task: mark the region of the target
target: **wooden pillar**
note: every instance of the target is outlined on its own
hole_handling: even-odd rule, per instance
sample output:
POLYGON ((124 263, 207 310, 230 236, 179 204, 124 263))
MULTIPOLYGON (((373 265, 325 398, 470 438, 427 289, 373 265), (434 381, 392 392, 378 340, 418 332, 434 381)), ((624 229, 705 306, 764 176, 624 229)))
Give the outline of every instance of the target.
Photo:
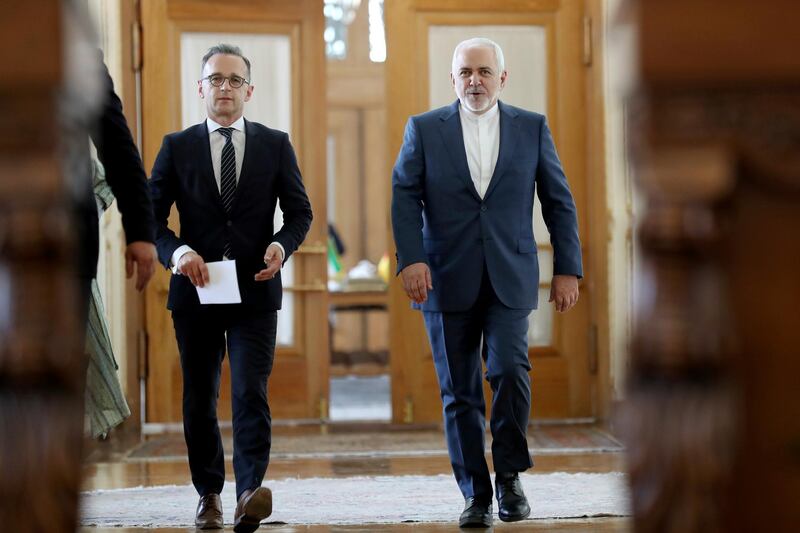
POLYGON ((6 4, 0 22, 0 46, 7 60, 0 91, 0 302, 0 522, 5 530, 17 532, 68 532, 76 530, 82 431, 83 388, 85 369, 81 347, 83 329, 78 325, 75 274, 75 237, 71 219, 72 211, 64 169, 70 168, 69 147, 63 143, 60 115, 62 101, 63 57, 62 22, 64 3, 54 0, 6 4))
POLYGON ((800 7, 792 1, 640 0, 628 3, 628 21, 636 25, 638 40, 638 77, 628 105, 629 139, 637 183, 646 198, 646 212, 639 222, 638 239, 642 257, 636 288, 636 327, 630 371, 628 401, 622 418, 627 435, 635 530, 639 532, 698 532, 795 531, 800 520, 800 373, 800 200, 800 60, 796 28, 800 7))

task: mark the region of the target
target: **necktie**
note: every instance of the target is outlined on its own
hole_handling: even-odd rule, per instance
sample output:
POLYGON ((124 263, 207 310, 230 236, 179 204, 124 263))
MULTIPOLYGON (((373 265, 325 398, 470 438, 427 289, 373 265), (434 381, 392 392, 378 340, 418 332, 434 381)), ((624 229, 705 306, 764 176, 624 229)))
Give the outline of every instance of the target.
MULTIPOLYGON (((235 152, 232 140, 232 136, 233 128, 219 128, 218 130, 225 138, 225 143, 222 150, 220 172, 220 193, 223 204, 227 212, 230 214, 232 207, 236 186, 236 167, 235 152)), ((226 241, 224 248, 224 254, 227 258, 233 259, 230 241, 226 241)))

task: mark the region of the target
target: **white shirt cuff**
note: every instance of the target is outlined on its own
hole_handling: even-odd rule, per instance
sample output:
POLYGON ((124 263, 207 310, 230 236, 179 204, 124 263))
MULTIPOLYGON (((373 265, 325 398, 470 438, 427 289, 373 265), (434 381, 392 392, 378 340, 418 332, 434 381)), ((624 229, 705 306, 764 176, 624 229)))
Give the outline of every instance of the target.
POLYGON ((278 242, 277 241, 273 241, 270 245, 276 245, 279 249, 281 253, 281 262, 282 264, 286 256, 285 250, 283 246, 278 242))
POLYGON ((178 274, 177 267, 178 263, 181 257, 186 253, 195 251, 189 246, 187 245, 180 245, 173 253, 170 262, 172 274, 178 274))

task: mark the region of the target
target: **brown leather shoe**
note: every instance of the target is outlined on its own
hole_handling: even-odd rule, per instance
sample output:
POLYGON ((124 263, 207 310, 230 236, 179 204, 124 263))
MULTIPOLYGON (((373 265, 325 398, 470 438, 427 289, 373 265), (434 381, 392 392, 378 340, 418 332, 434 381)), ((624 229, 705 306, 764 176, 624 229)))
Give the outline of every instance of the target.
POLYGON ((201 497, 198 503, 196 515, 195 524, 198 529, 223 529, 224 526, 223 521, 221 500, 219 494, 212 493, 201 497))
POLYGON ((251 533, 258 529, 260 522, 271 514, 272 510, 272 495, 270 489, 265 487, 259 487, 254 490, 245 490, 242 494, 238 501, 235 513, 234 522, 234 533, 251 533))

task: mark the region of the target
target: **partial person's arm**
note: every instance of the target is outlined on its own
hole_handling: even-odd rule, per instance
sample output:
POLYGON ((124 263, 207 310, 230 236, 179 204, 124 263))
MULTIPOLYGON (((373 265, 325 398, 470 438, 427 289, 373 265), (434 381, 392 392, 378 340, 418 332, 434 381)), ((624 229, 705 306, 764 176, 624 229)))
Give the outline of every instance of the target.
POLYGON ((186 275, 195 286, 203 287, 209 280, 207 267, 203 258, 193 250, 168 227, 168 219, 171 208, 176 199, 177 193, 177 180, 172 153, 172 149, 169 134, 163 138, 162 146, 156 157, 149 182, 149 189, 153 202, 156 227, 156 244, 159 261, 167 268, 173 268, 174 273, 186 275))
POLYGON ((280 171, 278 179, 278 201, 283 217, 283 227, 274 235, 273 242, 265 249, 264 262, 266 267, 255 275, 255 281, 264 281, 273 278, 291 254, 298 248, 305 238, 310 227, 313 216, 310 202, 304 187, 294 151, 286 133, 282 141, 279 167, 280 171))
POLYGON ((102 74, 104 81, 106 97, 98 126, 91 136, 97 150, 97 154, 105 169, 105 178, 117 201, 127 242, 141 241, 154 242, 154 223, 152 202, 148 194, 146 176, 138 150, 134 142, 122 110, 122 104, 114 91, 112 79, 103 65, 102 74))
POLYGON ((281 150, 280 173, 278 183, 278 201, 283 217, 283 225, 272 240, 280 244, 284 255, 282 259, 285 262, 304 240, 310 227, 313 216, 311 205, 304 186, 295 153, 289 139, 288 135, 284 135, 281 150))
POLYGON ((421 303, 427 300, 427 291, 433 289, 427 255, 424 250, 422 236, 423 220, 422 215, 423 205, 425 165, 422 143, 415 126, 413 119, 409 119, 406 126, 403 143, 393 170, 392 179, 392 199, 391 212, 393 233, 397 251, 398 274, 400 274, 405 292, 416 303, 421 303))
POLYGON ((257 281, 265 281, 274 278, 277 273, 281 268, 283 263, 284 254, 282 246, 277 241, 270 244, 265 252, 263 260, 266 267, 257 273, 255 275, 254 279, 257 281))
POLYGON ((186 243, 175 234, 168 226, 168 219, 172 205, 176 202, 177 192, 177 180, 172 153, 172 149, 169 134, 163 138, 161 147, 156 157, 148 184, 153 203, 155 222, 155 240, 159 260, 166 268, 170 268, 174 252, 186 243))
POLYGON ((578 235, 577 210, 571 193, 546 120, 542 120, 540 133, 539 162, 536 179, 537 189, 542 208, 543 217, 549 231, 554 257, 553 276, 549 301, 555 303, 556 311, 565 312, 575 305, 579 296, 578 279, 583 276, 581 247, 578 235))
POLYGON ((92 134, 92 139, 97 149, 98 157, 104 166, 106 180, 116 198, 121 215, 127 246, 125 253, 127 278, 132 277, 135 269, 137 275, 136 288, 142 290, 154 273, 155 251, 153 247, 154 235, 154 223, 152 203, 147 191, 146 177, 138 150, 135 145, 122 110, 122 105, 113 88, 113 83, 101 56, 98 60, 103 64, 102 73, 105 90, 105 100, 98 127, 92 134))
POLYGON ((577 303, 579 296, 578 277, 573 275, 553 275, 550 294, 548 302, 553 302, 557 311, 562 313, 568 311, 577 303))

